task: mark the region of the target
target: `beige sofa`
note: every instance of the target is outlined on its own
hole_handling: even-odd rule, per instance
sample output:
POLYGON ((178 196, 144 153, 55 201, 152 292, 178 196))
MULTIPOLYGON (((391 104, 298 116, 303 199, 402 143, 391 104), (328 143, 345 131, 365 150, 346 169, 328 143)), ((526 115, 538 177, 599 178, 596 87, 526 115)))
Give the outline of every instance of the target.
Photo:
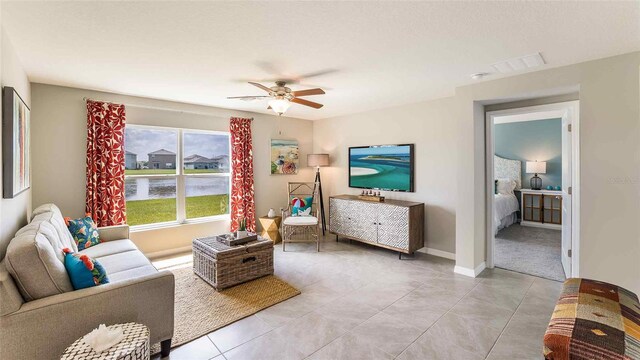
POLYGON ((143 323, 149 328, 151 345, 161 341, 163 357, 168 355, 173 334, 174 312, 174 277, 169 271, 158 271, 129 239, 128 225, 99 228, 101 243, 79 252, 98 260, 106 270, 111 283, 74 291, 63 264, 62 248, 68 247, 77 252, 77 247, 66 227, 59 209, 52 203, 35 208, 30 223, 18 231, 8 245, 0 246, 0 359, 58 359, 67 346, 102 323, 109 324, 129 322, 143 323))

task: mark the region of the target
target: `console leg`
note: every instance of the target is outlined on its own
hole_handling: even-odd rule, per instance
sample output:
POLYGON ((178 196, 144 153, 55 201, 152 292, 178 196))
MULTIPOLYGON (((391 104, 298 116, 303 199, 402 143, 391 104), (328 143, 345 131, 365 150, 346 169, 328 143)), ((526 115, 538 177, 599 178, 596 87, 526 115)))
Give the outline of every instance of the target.
POLYGON ((171 339, 169 339, 161 342, 161 356, 162 358, 167 357, 169 356, 171 348, 171 339))

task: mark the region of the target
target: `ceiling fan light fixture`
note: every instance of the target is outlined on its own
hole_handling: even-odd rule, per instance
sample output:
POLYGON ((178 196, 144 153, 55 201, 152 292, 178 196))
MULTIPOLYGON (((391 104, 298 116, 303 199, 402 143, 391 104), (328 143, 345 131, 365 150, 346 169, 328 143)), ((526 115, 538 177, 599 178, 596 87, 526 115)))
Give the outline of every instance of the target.
POLYGON ((275 98, 277 99, 273 99, 268 102, 269 106, 279 115, 281 115, 285 113, 291 105, 290 101, 286 99, 282 98, 275 98))

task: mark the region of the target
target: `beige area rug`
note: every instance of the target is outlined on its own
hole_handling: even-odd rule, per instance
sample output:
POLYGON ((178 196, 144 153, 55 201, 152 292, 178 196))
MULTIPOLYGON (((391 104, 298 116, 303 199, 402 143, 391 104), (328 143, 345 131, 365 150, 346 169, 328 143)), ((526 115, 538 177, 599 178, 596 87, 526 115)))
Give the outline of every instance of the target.
MULTIPOLYGON (((172 348, 196 339, 218 329, 278 303, 300 294, 300 291, 275 276, 267 276, 223 290, 218 292, 194 273, 191 268, 171 269, 175 277, 175 310, 174 335, 172 341, 172 348)), ((160 353, 160 344, 154 344, 151 349, 151 354, 160 353)))

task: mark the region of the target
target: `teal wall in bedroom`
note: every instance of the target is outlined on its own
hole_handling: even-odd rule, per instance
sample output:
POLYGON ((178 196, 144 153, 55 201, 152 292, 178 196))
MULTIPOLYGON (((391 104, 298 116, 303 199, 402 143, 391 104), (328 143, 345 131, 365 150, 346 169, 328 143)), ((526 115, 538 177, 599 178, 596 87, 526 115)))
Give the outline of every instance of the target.
POLYGON ((500 157, 522 161, 522 188, 530 188, 530 179, 534 174, 525 174, 526 161, 547 161, 547 173, 538 175, 542 178, 543 188, 549 185, 556 186, 562 186, 562 164, 561 160, 562 150, 562 128, 561 119, 553 119, 508 123, 495 125, 495 154, 500 157))

